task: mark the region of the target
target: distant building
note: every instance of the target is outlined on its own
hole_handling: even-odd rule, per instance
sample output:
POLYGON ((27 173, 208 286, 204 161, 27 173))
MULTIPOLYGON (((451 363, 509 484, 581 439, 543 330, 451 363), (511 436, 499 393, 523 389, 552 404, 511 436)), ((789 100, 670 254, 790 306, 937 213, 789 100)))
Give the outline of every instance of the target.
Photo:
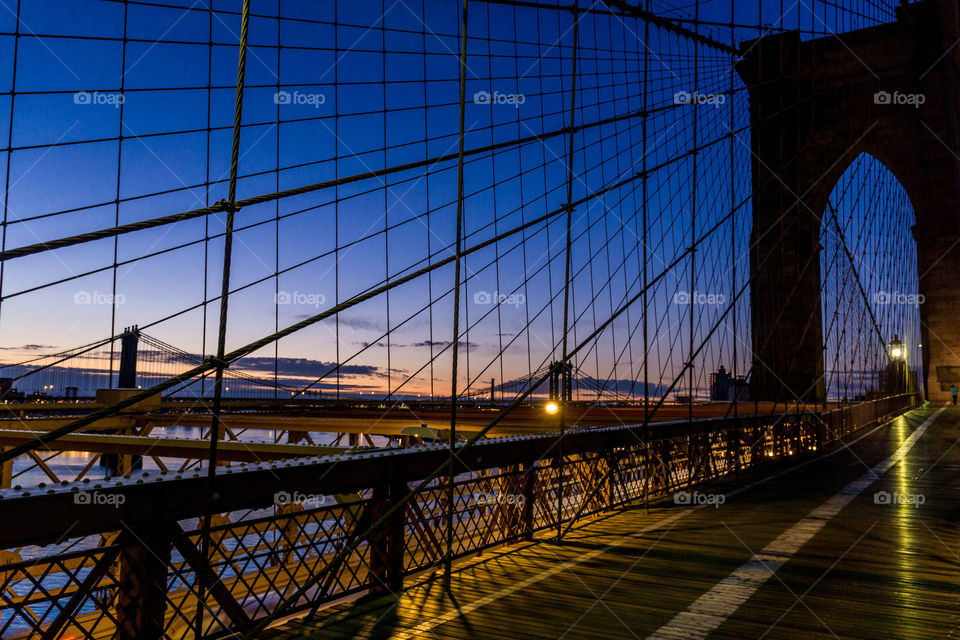
POLYGON ((733 378, 722 364, 716 372, 711 374, 710 379, 710 399, 713 401, 733 401, 735 398, 739 400, 745 400, 749 399, 748 385, 746 381, 743 377, 733 378))
POLYGON ((24 400, 24 394, 18 391, 12 386, 13 382, 13 378, 0 378, 0 401, 16 402, 24 400))

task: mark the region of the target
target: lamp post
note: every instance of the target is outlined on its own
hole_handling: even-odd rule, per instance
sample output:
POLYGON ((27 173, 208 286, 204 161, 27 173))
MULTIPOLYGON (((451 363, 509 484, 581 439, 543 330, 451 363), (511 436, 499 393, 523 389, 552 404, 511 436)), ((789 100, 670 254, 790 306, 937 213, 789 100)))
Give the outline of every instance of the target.
POLYGON ((901 342, 895 333, 893 338, 889 344, 889 352, 892 360, 896 360, 903 361, 905 357, 904 345, 902 341, 901 342))
POLYGON ((890 383, 890 391, 894 393, 903 393, 905 390, 905 375, 904 375, 906 352, 904 344, 895 333, 893 338, 888 345, 889 360, 888 369, 888 375, 890 383))

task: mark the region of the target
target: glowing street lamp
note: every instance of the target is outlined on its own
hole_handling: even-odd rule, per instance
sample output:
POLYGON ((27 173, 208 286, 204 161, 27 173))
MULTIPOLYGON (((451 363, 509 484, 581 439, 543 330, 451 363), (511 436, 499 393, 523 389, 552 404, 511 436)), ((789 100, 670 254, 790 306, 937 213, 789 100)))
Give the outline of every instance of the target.
POLYGON ((547 414, 556 414, 559 410, 559 406, 557 402, 551 401, 546 404, 544 408, 547 414))
POLYGON ((905 357, 905 351, 903 342, 899 340, 899 339, 895 333, 893 339, 889 344, 889 351, 891 359, 896 360, 903 360, 905 357))

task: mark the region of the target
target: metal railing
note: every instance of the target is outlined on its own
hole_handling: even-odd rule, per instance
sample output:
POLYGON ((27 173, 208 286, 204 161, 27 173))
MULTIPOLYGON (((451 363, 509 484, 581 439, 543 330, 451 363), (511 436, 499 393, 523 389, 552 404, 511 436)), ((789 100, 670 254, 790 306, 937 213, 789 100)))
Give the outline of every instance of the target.
POLYGON ((462 450, 458 456, 453 509, 448 502, 447 479, 441 477, 409 498, 411 486, 448 460, 446 447, 425 447, 217 469, 215 480, 217 513, 211 531, 211 561, 202 557, 199 519, 207 505, 207 475, 145 474, 101 485, 89 481, 24 493, 0 491, 0 635, 4 638, 193 638, 198 626, 198 583, 202 584, 202 635, 213 638, 248 629, 296 593, 290 611, 307 609, 356 593, 398 591, 409 580, 443 563, 448 513, 454 516, 454 557, 464 557, 501 544, 516 542, 633 501, 656 499, 747 468, 812 452, 847 434, 919 405, 920 394, 903 394, 826 412, 674 422, 573 431, 563 435, 563 475, 559 475, 560 436, 528 436, 492 439, 462 450), (406 502, 309 590, 300 588, 392 507, 406 502))

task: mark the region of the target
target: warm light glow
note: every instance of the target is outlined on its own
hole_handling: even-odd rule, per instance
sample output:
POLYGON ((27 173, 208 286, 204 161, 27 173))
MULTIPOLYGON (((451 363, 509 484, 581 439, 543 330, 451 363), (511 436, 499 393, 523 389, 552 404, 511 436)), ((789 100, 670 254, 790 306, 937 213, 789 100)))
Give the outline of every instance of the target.
POLYGON ((894 358, 900 358, 902 353, 902 351, 899 347, 895 347, 891 349, 891 356, 894 358))
POLYGON ((556 414, 559 410, 559 405, 555 402, 548 402, 545 406, 545 411, 550 414, 556 414))

